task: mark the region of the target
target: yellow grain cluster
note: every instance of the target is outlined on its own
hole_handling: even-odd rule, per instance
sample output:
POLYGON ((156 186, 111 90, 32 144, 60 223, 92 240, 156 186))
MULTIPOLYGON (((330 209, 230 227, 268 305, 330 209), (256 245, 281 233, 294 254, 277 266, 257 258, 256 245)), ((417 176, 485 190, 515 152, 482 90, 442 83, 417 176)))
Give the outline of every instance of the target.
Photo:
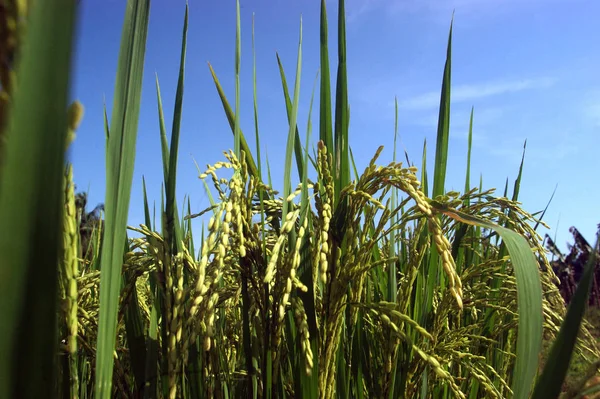
POLYGON ((320 228, 318 232, 317 257, 315 263, 319 265, 320 278, 324 285, 327 283, 328 257, 330 253, 329 242, 329 234, 330 224, 332 217, 333 187, 333 180, 331 174, 331 156, 328 154, 327 149, 321 140, 318 147, 318 171, 320 175, 321 185, 315 185, 315 191, 322 187, 323 192, 320 197, 320 206, 318 210, 321 214, 319 216, 320 228))
POLYGON ((64 222, 63 227, 64 232, 63 237, 64 241, 63 264, 63 269, 65 278, 66 310, 66 319, 69 331, 68 342, 69 353, 72 355, 77 352, 77 332, 78 322, 77 318, 78 300, 78 295, 77 278, 78 272, 79 234, 74 194, 72 165, 68 165, 66 169, 65 178, 65 187, 64 191, 65 199, 64 222))
POLYGON ((305 358, 306 372, 307 375, 311 375, 314 363, 313 354, 310 342, 310 336, 308 328, 307 318, 304 307, 301 300, 298 298, 292 298, 291 302, 294 313, 294 316, 298 330, 302 352, 305 358))

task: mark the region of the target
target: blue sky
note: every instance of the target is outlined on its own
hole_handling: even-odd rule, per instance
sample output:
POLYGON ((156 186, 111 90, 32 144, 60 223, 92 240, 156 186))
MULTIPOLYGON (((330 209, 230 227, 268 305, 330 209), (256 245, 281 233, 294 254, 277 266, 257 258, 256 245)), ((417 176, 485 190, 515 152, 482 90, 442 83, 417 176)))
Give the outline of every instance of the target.
MULTIPOLYGON (((440 88, 450 19, 454 10, 451 131, 447 189, 463 190, 470 108, 475 107, 471 185, 476 186, 482 173, 484 188, 496 187, 501 196, 507 176, 511 188, 518 171, 524 140, 528 141, 520 200, 530 213, 543 209, 557 184, 557 192, 545 218, 551 230, 561 248, 572 240, 567 228, 574 225, 592 242, 600 216, 598 204, 600 189, 597 183, 600 129, 600 49, 598 45, 600 4, 595 0, 347 0, 347 44, 349 99, 351 109, 350 140, 360 172, 381 144, 386 147, 380 161, 386 163, 392 159, 394 124, 394 97, 399 103, 399 152, 407 151, 412 162, 420 167, 423 141, 428 141, 428 159, 433 160, 440 88)), ((319 65, 319 1, 241 0, 242 45, 241 122, 250 146, 254 148, 251 29, 253 12, 255 17, 259 119, 262 151, 268 153, 275 185, 280 187, 288 126, 276 58, 278 52, 286 69, 288 84, 293 87, 301 15, 303 23, 303 58, 299 116, 300 133, 304 137, 311 93, 319 65)), ((178 170, 178 203, 189 194, 193 213, 210 205, 193 161, 202 166, 223 160, 222 152, 233 147, 233 139, 206 63, 211 62, 233 106, 234 92, 235 0, 212 2, 190 0, 186 77, 178 170)), ((70 156, 75 168, 75 180, 79 190, 89 190, 91 206, 104 201, 105 167, 103 121, 104 100, 110 116, 124 7, 123 0, 81 2, 73 94, 87 109, 70 156)), ((162 173, 155 81, 155 73, 159 77, 167 126, 170 130, 177 78, 185 1, 181 0, 153 0, 151 9, 130 218, 132 226, 143 222, 141 180, 145 176, 149 197, 159 208, 162 173)), ((337 0, 328 0, 331 67, 336 65, 337 0)), ((318 98, 314 98, 313 137, 318 136, 318 98)))

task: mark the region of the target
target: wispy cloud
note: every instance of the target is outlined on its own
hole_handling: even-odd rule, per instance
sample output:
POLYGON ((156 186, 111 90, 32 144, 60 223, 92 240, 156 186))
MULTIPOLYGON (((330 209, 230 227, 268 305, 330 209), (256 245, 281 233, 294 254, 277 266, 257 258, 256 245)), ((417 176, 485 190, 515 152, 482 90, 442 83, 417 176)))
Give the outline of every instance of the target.
POLYGON ((389 16, 409 13, 437 19, 441 16, 444 23, 448 22, 449 13, 456 12, 456 14, 463 17, 488 18, 497 17, 499 13, 510 13, 518 9, 546 6, 550 4, 567 3, 582 3, 590 0, 348 0, 346 6, 348 22, 354 22, 360 17, 377 10, 383 11, 389 16))
MULTIPOLYGON (((452 88, 451 97, 451 102, 456 103, 470 101, 487 97, 533 89, 546 88, 552 86, 556 80, 549 78, 539 78, 537 79, 528 79, 500 82, 494 82, 478 84, 459 85, 452 88)), ((440 100, 440 91, 433 91, 403 100, 399 103, 399 106, 406 109, 425 109, 438 107, 440 100)))
POLYGON ((600 100, 599 102, 590 104, 585 107, 584 107, 583 111, 584 113, 584 117, 595 127, 600 127, 600 100))
POLYGON ((350 0, 348 3, 346 17, 347 23, 351 24, 357 20, 363 15, 378 7, 378 0, 350 0))
MULTIPOLYGON (((356 21, 361 17, 371 12, 372 11, 386 7, 386 3, 381 0, 346 0, 345 3, 346 19, 346 23, 351 24, 356 21)), ((337 15, 338 0, 327 0, 327 4, 328 14, 337 15)))
MULTIPOLYGON (((493 106, 495 107, 478 108, 474 109, 474 123, 477 127, 486 126, 494 123, 505 114, 505 107, 493 106)), ((461 110, 456 110, 452 109, 450 118, 453 128, 465 128, 469 127, 471 108, 461 107, 461 110)), ((437 127, 439 115, 436 109, 435 111, 428 112, 425 116, 411 120, 411 124, 428 127, 437 127)))
POLYGON ((535 130, 525 127, 512 132, 508 129, 500 129, 490 126, 490 130, 477 141, 478 152, 494 157, 501 158, 505 163, 516 165, 520 164, 523 148, 523 143, 527 138, 527 147, 525 157, 527 164, 534 168, 545 168, 549 163, 556 164, 575 157, 580 153, 582 148, 581 144, 587 142, 586 134, 568 126, 558 126, 554 129, 544 130, 542 135, 536 134, 535 130), (498 139, 501 134, 502 140, 498 139))

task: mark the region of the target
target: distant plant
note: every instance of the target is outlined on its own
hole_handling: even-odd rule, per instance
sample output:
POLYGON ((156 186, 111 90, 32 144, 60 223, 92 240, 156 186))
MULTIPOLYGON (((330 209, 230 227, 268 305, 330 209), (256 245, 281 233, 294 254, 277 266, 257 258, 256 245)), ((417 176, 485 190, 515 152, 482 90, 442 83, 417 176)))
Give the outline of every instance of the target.
MULTIPOLYGON (((99 204, 90 211, 87 208, 88 194, 85 192, 78 192, 75 196, 75 204, 77 215, 79 219, 79 229, 80 257, 84 259, 90 259, 92 250, 91 245, 94 234, 99 234, 103 231, 104 223, 102 217, 102 213, 104 210, 104 204, 99 204)), ((97 244, 101 245, 101 242, 97 244)))
MULTIPOLYGON (((553 270, 560 282, 559 287, 561 294, 566 302, 569 303, 584 272, 585 267, 594 252, 593 248, 574 226, 569 229, 573 236, 574 244, 568 244, 568 254, 562 254, 551 238, 546 234, 545 238, 546 242, 546 246, 555 259, 550 262, 553 270)), ((589 299, 589 305, 598 307, 600 304, 600 259, 596 253, 596 262, 593 282, 589 299)), ((598 227, 600 233, 600 223, 598 227)))

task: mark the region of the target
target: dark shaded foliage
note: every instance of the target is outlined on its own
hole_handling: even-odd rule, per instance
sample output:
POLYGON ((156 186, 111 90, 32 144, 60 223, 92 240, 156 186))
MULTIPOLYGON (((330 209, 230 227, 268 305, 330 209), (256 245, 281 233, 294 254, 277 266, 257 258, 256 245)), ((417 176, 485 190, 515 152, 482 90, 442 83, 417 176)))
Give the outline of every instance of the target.
MULTIPOLYGON (((569 303, 581 278, 585 265, 592 254, 593 248, 574 226, 569 229, 574 239, 574 244, 568 244, 569 253, 565 255, 561 253, 552 239, 546 234, 545 238, 546 244, 546 248, 552 253, 554 258, 551 263, 554 272, 560 280, 559 289, 566 303, 569 303)), ((600 307, 600 260, 596 263, 591 292, 589 298, 589 306, 600 307)), ((600 230, 600 223, 597 228, 600 230)))
POLYGON ((80 192, 75 195, 75 203, 80 222, 79 230, 80 238, 80 257, 84 259, 91 260, 91 244, 93 235, 98 231, 103 232, 104 221, 102 218, 102 213, 104 210, 104 204, 98 204, 95 208, 88 212, 87 207, 88 197, 86 192, 80 192))

